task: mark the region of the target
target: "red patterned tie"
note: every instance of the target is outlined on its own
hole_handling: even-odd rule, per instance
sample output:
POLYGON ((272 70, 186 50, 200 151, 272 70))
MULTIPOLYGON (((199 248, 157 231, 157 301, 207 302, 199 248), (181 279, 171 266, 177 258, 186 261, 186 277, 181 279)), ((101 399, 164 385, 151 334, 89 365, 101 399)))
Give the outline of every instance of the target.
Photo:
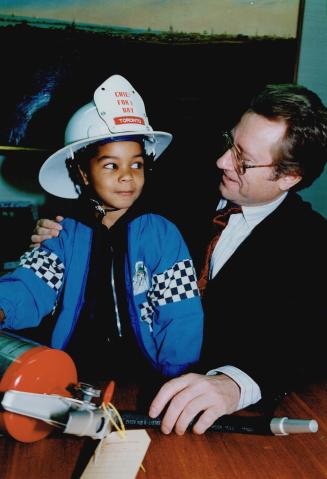
POLYGON ((204 265, 198 279, 198 286, 202 297, 207 284, 209 278, 210 262, 213 251, 220 237, 223 230, 226 226, 228 222, 229 218, 231 214, 236 214, 242 212, 241 207, 230 202, 227 202, 226 206, 218 212, 218 213, 213 219, 213 237, 209 244, 206 252, 204 261, 204 265))

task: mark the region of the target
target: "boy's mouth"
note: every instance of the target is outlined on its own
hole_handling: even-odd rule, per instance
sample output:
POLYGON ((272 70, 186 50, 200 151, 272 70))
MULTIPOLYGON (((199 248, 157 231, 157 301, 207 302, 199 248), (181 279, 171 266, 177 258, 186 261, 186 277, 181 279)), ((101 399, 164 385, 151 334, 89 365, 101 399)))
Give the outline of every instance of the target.
POLYGON ((134 194, 134 191, 133 190, 130 190, 126 191, 117 191, 116 194, 123 196, 130 196, 134 194))

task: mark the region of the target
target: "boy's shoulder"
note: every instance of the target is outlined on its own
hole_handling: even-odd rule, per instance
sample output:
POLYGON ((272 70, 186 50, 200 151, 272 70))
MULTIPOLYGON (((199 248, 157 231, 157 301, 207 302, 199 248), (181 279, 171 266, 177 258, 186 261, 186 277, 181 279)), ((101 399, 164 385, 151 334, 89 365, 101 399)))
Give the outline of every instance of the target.
POLYGON ((92 230, 89 226, 73 218, 69 217, 65 217, 61 222, 62 229, 59 236, 55 238, 51 238, 45 241, 50 241, 58 240, 64 243, 71 242, 76 240, 76 238, 80 238, 84 240, 90 237, 92 230))
POLYGON ((182 234, 178 227, 170 220, 160 214, 154 213, 147 213, 136 217, 129 223, 128 231, 129 237, 138 239, 142 236, 142 243, 149 245, 160 244, 163 248, 163 244, 172 243, 178 243, 185 242, 182 234))
POLYGON ((62 225, 63 229, 70 230, 75 230, 76 228, 85 229, 83 228, 90 230, 91 228, 90 226, 83 222, 77 219, 70 217, 65 217, 60 224, 62 225))
POLYGON ((156 213, 143 213, 138 216, 133 218, 129 223, 131 226, 138 227, 161 228, 178 229, 176 225, 170 220, 164 216, 160 214, 156 213))

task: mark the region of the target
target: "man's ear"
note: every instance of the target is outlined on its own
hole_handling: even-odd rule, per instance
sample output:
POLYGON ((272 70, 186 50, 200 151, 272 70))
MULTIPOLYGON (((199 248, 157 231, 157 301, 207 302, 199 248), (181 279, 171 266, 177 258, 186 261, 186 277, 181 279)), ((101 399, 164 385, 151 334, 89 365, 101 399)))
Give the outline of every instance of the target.
POLYGON ((302 180, 302 176, 293 174, 295 175, 285 175, 280 177, 279 180, 279 186, 282 191, 287 191, 289 190, 302 180))
POLYGON ((79 165, 78 164, 78 169, 85 186, 86 186, 90 183, 89 182, 86 172, 81 169, 79 165))

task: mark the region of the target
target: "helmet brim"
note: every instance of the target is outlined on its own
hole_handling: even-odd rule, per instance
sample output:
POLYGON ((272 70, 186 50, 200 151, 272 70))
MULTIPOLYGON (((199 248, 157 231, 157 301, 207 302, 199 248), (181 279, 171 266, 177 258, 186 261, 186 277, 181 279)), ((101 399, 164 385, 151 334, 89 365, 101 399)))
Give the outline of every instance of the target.
POLYGON ((153 138, 155 141, 155 153, 154 160, 158 159, 173 139, 170 133, 158 131, 144 132, 139 131, 136 133, 128 132, 113 134, 109 135, 105 134, 77 141, 62 148, 51 155, 42 165, 39 172, 39 182, 44 190, 51 194, 62 198, 75 199, 79 197, 79 191, 78 186, 74 184, 69 175, 68 169, 66 165, 66 160, 73 157, 74 153, 83 147, 107 138, 111 138, 128 136, 129 137, 133 136, 137 137, 142 136, 149 139, 149 143, 153 144, 153 138))

